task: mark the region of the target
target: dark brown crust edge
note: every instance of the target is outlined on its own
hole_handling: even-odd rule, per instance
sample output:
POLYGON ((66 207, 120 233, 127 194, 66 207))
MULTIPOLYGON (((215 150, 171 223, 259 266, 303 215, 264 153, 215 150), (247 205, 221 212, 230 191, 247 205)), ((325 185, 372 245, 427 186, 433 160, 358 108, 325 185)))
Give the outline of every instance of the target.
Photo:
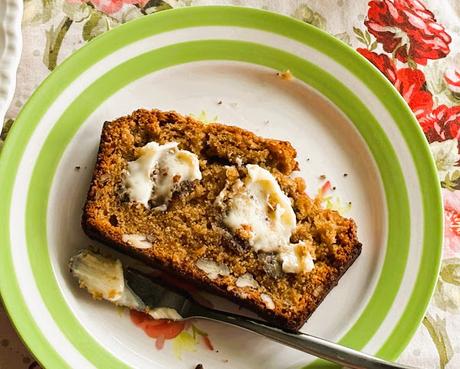
POLYGON ((341 265, 335 277, 330 279, 317 299, 314 305, 308 310, 288 320, 285 316, 275 314, 272 310, 265 309, 250 299, 241 299, 235 292, 222 289, 213 284, 209 284, 205 277, 198 278, 194 275, 194 279, 190 279, 190 275, 161 264, 143 254, 138 253, 132 248, 128 248, 123 244, 118 243, 108 236, 92 225, 87 216, 85 211, 82 218, 82 227, 85 233, 91 238, 111 247, 120 252, 133 257, 151 266, 192 283, 199 288, 215 293, 255 312, 261 317, 276 326, 289 331, 298 331, 330 292, 338 283, 340 279, 361 253, 361 243, 355 245, 347 263, 341 265))

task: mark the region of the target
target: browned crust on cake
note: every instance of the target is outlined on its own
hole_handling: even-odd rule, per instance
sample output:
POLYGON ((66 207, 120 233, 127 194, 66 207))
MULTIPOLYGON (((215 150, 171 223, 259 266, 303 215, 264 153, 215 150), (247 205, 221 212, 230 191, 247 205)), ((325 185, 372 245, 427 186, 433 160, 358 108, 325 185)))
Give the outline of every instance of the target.
POLYGON ((177 277, 193 283, 200 288, 227 298, 236 303, 255 312, 261 317, 275 326, 291 331, 298 331, 304 324, 329 293, 338 283, 340 279, 354 262, 361 252, 361 243, 352 249, 352 253, 345 264, 341 265, 336 275, 328 280, 324 286, 324 290, 318 297, 314 304, 312 304, 301 314, 294 316, 288 316, 277 314, 276 311, 270 310, 261 305, 260 301, 251 299, 241 299, 235 292, 226 290, 215 284, 210 284, 208 279, 202 275, 194 275, 192 280, 190 275, 179 270, 174 269, 142 254, 137 253, 132 247, 127 248, 124 244, 115 241, 101 232, 96 228, 91 227, 84 218, 82 224, 85 232, 88 236, 109 246, 120 252, 133 257, 155 268, 160 269, 177 277))
MULTIPOLYGON (((130 116, 121 118, 113 122, 104 124, 95 170, 83 213, 82 224, 84 230, 90 237, 98 240, 118 250, 141 260, 152 266, 173 274, 210 291, 231 299, 235 302, 254 311, 271 323, 284 329, 295 330, 300 328, 360 254, 361 246, 356 236, 356 226, 352 220, 341 217, 334 211, 322 209, 305 194, 303 181, 290 179, 282 175, 289 175, 299 167, 295 160, 296 152, 288 142, 264 139, 240 128, 215 124, 204 125, 188 117, 183 117, 173 112, 167 112, 139 110, 130 116), (295 238, 301 239, 313 228, 315 232, 315 238, 322 249, 318 249, 317 263, 307 286, 314 286, 314 291, 303 291, 309 298, 304 300, 299 282, 292 276, 285 277, 296 281, 295 301, 300 298, 299 306, 291 309, 281 306, 278 299, 274 310, 268 309, 258 294, 253 291, 247 291, 245 299, 234 284, 235 278, 223 277, 211 280, 200 270, 175 256, 161 257, 135 248, 123 241, 121 231, 109 222, 110 213, 105 215, 98 205, 100 199, 107 199, 116 186, 109 169, 119 166, 121 156, 125 161, 134 159, 132 152, 128 149, 129 145, 139 147, 154 139, 164 143, 164 139, 161 135, 162 127, 170 124, 175 126, 168 126, 168 140, 176 140, 187 149, 210 160, 231 165, 239 162, 258 164, 272 171, 279 181, 284 191, 295 200, 295 208, 300 226, 295 238), (337 228, 335 233, 328 228, 328 221, 337 228), (127 147, 113 144, 121 140, 127 147), (333 238, 337 243, 328 241, 333 238)), ((268 287, 290 296, 288 292, 281 282, 268 280, 261 277, 268 287)), ((144 210, 125 204, 131 211, 143 214, 144 210)), ((222 253, 217 253, 218 257, 222 257, 222 253)))

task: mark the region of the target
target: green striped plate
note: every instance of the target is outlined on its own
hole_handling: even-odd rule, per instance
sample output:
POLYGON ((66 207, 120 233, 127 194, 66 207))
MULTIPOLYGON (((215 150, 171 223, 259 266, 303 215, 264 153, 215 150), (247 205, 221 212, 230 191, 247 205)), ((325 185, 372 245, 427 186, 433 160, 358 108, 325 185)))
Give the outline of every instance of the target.
POLYGON ((198 345, 185 352, 176 341, 167 341, 163 350, 155 350, 152 340, 109 304, 93 301, 75 285, 67 270, 67 261, 71 254, 91 243, 80 229, 80 217, 94 162, 102 123, 140 107, 178 110, 182 113, 239 125, 263 136, 289 140, 297 149, 302 176, 307 180, 309 194, 314 195, 321 183, 318 176, 326 175, 336 189, 328 203, 345 208, 352 204, 346 215, 356 219, 364 252, 302 329, 388 359, 395 359, 408 342, 422 318, 434 287, 439 266, 442 237, 442 209, 436 171, 427 145, 414 117, 397 92, 376 69, 351 49, 318 29, 286 17, 259 10, 230 7, 196 7, 166 11, 133 21, 95 39, 62 63, 38 89, 23 109, 6 142, 0 159, 0 287, 4 302, 21 336, 46 368, 189 368, 201 362, 207 367, 255 368, 301 367, 306 365, 331 367, 306 355, 245 332, 213 323, 197 322, 198 326, 209 333, 217 352, 198 345), (295 78, 289 80, 280 78, 275 72, 289 70, 295 78))

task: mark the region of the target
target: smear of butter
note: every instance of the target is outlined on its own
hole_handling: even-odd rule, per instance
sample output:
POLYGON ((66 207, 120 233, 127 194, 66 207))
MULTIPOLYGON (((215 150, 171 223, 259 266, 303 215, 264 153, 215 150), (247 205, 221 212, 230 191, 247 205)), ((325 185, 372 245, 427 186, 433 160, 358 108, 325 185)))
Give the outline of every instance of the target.
POLYGON ((108 258, 92 252, 88 250, 83 250, 70 259, 70 268, 73 275, 78 279, 80 286, 86 289, 95 299, 103 299, 114 302, 121 298, 125 288, 125 284, 122 266, 121 262, 117 259, 108 258))
POLYGON ((155 203, 159 203, 159 207, 165 207, 171 198, 174 191, 182 181, 186 181, 201 180, 202 176, 199 167, 199 161, 197 156, 190 151, 178 149, 178 143, 172 142, 162 145, 155 142, 151 142, 140 148, 140 155, 137 160, 128 162, 127 171, 124 182, 130 201, 140 202, 147 207, 150 199, 155 203))
POLYGON ((120 307, 125 307, 147 313, 155 319, 164 319, 178 320, 183 319, 175 309, 167 307, 154 307, 146 306, 144 302, 129 288, 124 277, 123 267, 120 260, 104 256, 89 250, 82 250, 71 258, 69 264, 72 273, 78 280, 81 287, 86 289, 94 298, 107 300, 120 307))
POLYGON ((218 197, 218 204, 222 205, 227 200, 226 214, 224 218, 224 222, 232 232, 246 239, 256 252, 277 253, 282 266, 282 270, 286 273, 310 272, 314 266, 313 258, 305 249, 305 243, 291 244, 290 238, 297 225, 296 217, 289 198, 281 189, 275 177, 267 170, 257 165, 247 164, 247 176, 242 180, 236 180, 230 190, 228 183, 218 197))
POLYGON ((283 193, 277 181, 269 171, 257 165, 248 164, 246 167, 248 173, 243 183, 243 188, 233 198, 229 199, 229 207, 224 222, 232 231, 236 232, 243 227, 249 231, 249 243, 256 251, 271 252, 278 252, 281 246, 289 244, 290 238, 293 231, 296 227, 296 217, 291 205, 291 201, 287 195, 283 193))
POLYGON ((127 307, 141 311, 145 310, 145 304, 131 290, 126 284, 122 265, 120 260, 104 256, 89 250, 82 250, 70 259, 69 265, 73 276, 78 279, 80 287, 84 288, 96 299, 105 299, 119 306, 127 307))

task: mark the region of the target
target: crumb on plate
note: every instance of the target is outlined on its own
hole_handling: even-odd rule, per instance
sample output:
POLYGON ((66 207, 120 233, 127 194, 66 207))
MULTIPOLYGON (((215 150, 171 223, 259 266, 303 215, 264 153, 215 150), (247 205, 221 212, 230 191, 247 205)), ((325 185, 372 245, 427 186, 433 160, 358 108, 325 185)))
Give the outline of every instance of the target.
POLYGON ((291 80, 293 79, 293 75, 289 69, 286 70, 282 72, 277 72, 277 76, 281 77, 281 79, 286 80, 291 80))

